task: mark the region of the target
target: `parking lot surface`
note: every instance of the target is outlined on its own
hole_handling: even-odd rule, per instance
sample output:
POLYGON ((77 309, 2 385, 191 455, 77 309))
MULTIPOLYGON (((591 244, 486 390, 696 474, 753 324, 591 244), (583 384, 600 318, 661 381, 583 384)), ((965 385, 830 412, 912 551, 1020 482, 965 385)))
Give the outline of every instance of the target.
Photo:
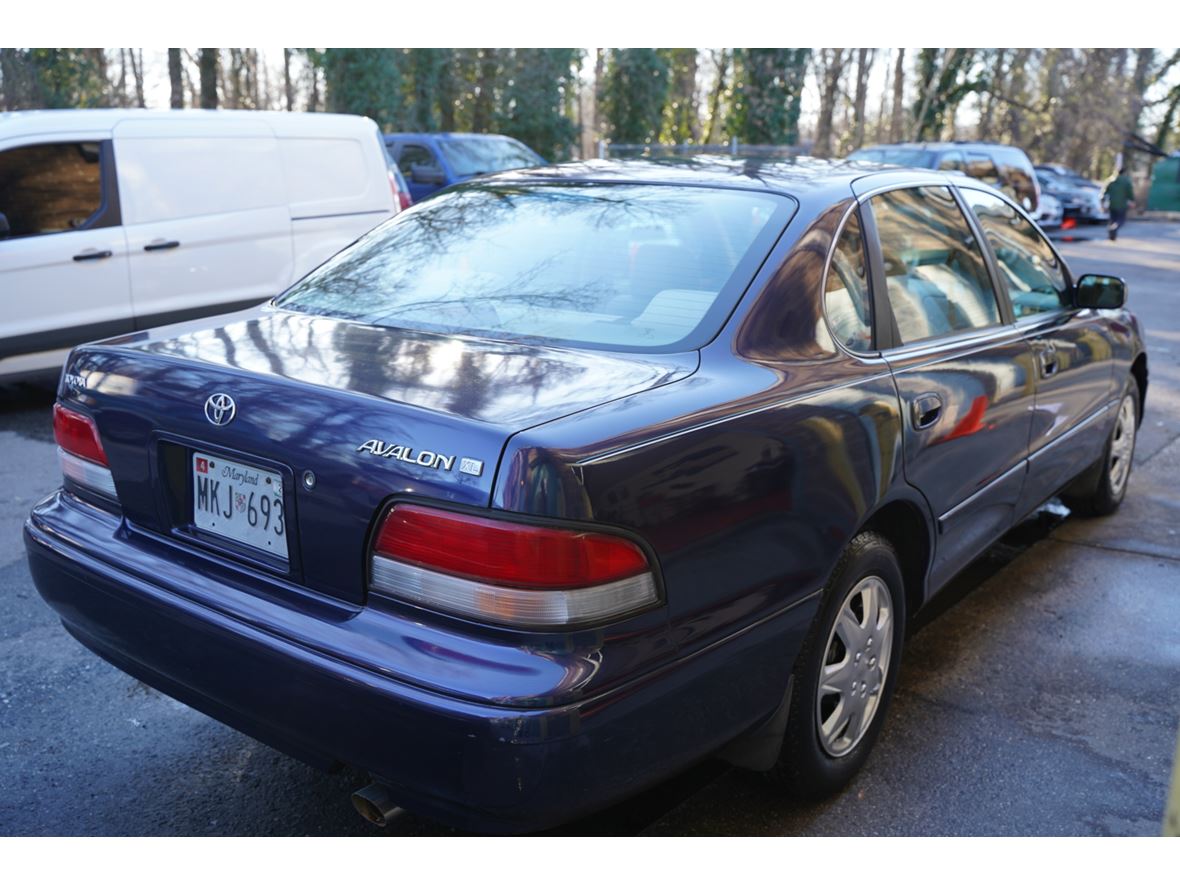
MULTIPOLYGON (((1126 502, 1112 518, 1082 521, 1053 503, 1008 535, 953 583, 921 617, 903 658, 901 680, 878 745, 863 772, 843 794, 823 804, 803 804, 784 797, 758 776, 711 761, 592 818, 561 828, 562 833, 785 835, 962 834, 1156 834, 1161 828, 1180 710, 1180 224, 1132 222, 1112 244, 1102 228, 1083 228, 1060 246, 1075 272, 1117 273, 1129 282, 1129 303, 1145 325, 1151 373, 1147 407, 1126 502)), ((146 687, 95 657, 70 638, 35 592, 25 563, 20 530, 30 506, 59 484, 50 420, 54 382, 0 386, 0 835, 440 834, 452 832, 407 814, 382 831, 360 820, 347 796, 367 782, 361 773, 321 774, 146 687)))

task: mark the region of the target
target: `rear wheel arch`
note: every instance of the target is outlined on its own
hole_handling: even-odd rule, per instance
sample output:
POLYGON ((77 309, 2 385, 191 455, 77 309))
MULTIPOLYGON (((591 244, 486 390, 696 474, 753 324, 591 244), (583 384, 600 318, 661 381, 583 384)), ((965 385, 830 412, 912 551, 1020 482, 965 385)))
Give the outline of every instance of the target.
POLYGON ((1141 352, 1135 359, 1131 367, 1131 373, 1138 385, 1139 399, 1138 424, 1142 424, 1145 409, 1148 379, 1147 354, 1141 352))
POLYGON ((925 601, 927 578, 933 551, 933 539, 929 517, 917 503, 904 499, 895 499, 880 506, 858 529, 854 536, 866 531, 874 532, 884 537, 892 545, 897 555, 903 576, 907 617, 911 619, 925 601))

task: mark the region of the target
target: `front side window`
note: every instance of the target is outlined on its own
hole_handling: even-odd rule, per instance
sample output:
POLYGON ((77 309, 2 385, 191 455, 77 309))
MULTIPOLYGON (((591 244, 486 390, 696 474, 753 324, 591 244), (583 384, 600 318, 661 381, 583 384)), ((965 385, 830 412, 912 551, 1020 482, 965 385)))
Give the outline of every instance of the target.
POLYGON ((102 200, 100 143, 95 142, 69 142, 24 146, 0 152, 0 211, 7 217, 11 237, 32 236, 87 228, 99 212, 102 200))
POLYGON ((994 195, 971 189, 963 189, 962 193, 978 219, 997 259, 997 263, 1005 279, 1016 317, 1059 310, 1069 306, 1068 284, 1062 264, 1041 233, 1007 202, 994 195))
POLYGON ((998 306, 981 250, 949 187, 924 187, 891 191, 872 198, 871 204, 880 238, 889 301, 903 345, 937 336, 996 325, 1001 321, 998 306))
POLYGON ((862 352, 873 348, 872 329, 872 307, 867 264, 858 212, 849 216, 838 241, 828 268, 825 289, 825 311, 834 337, 850 350, 862 352))
POLYGON ((403 147, 398 160, 398 165, 401 172, 408 179, 413 177, 414 167, 425 167, 432 171, 440 171, 437 160, 432 152, 425 146, 410 144, 403 147))
POLYGON ((709 188, 571 182, 560 184, 485 184, 445 193, 396 216, 298 283, 276 303, 284 308, 378 325, 509 340, 540 339, 633 351, 698 347, 715 334, 794 211, 795 201, 769 193, 709 188))

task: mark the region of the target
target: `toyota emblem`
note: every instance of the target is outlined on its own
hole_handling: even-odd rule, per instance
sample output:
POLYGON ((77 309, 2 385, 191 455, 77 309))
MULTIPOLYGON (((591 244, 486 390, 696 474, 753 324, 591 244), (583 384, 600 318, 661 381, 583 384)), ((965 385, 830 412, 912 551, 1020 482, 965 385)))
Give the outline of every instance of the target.
POLYGON ((232 397, 224 393, 215 393, 207 398, 204 408, 206 419, 215 426, 224 426, 232 421, 236 412, 236 405, 232 397))

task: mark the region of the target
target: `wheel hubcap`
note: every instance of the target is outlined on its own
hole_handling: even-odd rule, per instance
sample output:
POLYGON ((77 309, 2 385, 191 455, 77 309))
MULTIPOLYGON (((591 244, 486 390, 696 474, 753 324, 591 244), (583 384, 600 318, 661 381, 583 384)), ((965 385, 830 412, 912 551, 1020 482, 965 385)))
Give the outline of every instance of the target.
POLYGON ((819 680, 816 702, 816 718, 821 746, 830 756, 839 757, 852 751, 868 729, 878 709, 889 667, 893 630, 891 599, 885 582, 877 576, 869 576, 857 583, 846 596, 828 639, 819 680))
POLYGON ((1135 406, 1129 394, 1121 403, 1111 444, 1109 475, 1111 490, 1116 496, 1121 493, 1129 475, 1134 448, 1136 431, 1135 416, 1135 406))

